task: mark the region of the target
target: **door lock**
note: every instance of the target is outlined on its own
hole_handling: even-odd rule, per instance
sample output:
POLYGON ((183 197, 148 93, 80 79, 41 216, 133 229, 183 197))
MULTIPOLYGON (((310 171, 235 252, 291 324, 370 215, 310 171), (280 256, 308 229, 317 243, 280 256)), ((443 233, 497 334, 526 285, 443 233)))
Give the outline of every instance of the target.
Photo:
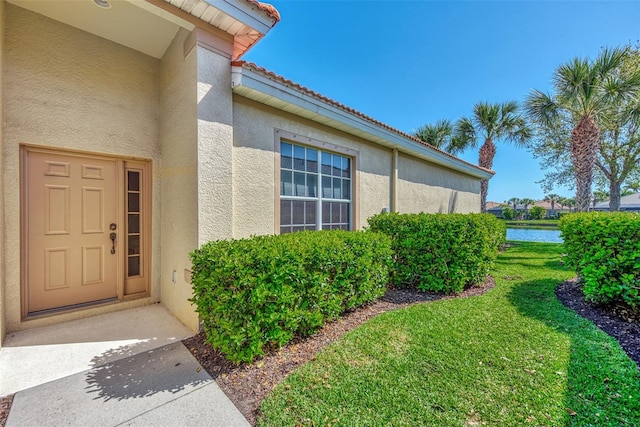
MULTIPOLYGON (((117 237, 115 232, 111 232, 109 236, 112 242, 111 254, 115 254, 115 243, 116 237, 117 237)), ((111 224, 114 225, 116 224, 111 224)))

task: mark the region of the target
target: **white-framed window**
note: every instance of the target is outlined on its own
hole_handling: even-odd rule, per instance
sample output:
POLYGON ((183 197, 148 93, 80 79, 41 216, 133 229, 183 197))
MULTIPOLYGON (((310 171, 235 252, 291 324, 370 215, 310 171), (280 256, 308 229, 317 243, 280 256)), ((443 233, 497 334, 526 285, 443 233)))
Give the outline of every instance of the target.
POLYGON ((280 144, 280 234, 305 230, 351 229, 352 205, 352 184, 353 180, 352 159, 344 155, 282 140, 280 144))

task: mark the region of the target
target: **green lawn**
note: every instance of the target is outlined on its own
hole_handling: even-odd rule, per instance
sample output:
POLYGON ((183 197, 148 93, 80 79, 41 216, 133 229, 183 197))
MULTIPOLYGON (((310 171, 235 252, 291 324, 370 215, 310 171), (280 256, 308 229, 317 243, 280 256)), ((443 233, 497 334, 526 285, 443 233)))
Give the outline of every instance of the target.
POLYGON ((555 297, 554 286, 573 275, 558 261, 562 245, 531 243, 519 243, 501 255, 493 275, 498 287, 483 296, 427 303, 383 314, 352 331, 320 353, 315 360, 294 372, 263 401, 258 424, 266 426, 296 425, 387 426, 457 426, 474 425, 511 426, 530 425, 534 426, 589 425, 605 426, 640 425, 640 377, 636 366, 610 337, 563 306, 555 297))

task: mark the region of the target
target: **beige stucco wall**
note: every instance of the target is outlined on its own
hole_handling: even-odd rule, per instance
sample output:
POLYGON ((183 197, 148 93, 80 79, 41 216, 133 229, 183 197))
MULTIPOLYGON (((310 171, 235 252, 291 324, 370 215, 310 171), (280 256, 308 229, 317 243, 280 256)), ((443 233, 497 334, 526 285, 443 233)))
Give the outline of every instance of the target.
POLYGON ((443 213, 467 213, 480 211, 480 181, 445 168, 440 167, 410 156, 400 153, 398 159, 398 211, 402 213, 416 212, 443 213))
POLYGON ((206 241, 232 237, 232 119, 230 69, 230 57, 224 53, 233 50, 230 42, 196 32, 193 36, 181 29, 162 60, 162 107, 161 144, 163 157, 161 170, 162 192, 162 270, 161 277, 162 303, 195 332, 198 328, 199 320, 193 305, 188 300, 193 296, 188 274, 191 264, 188 254, 206 241), (221 50, 215 52, 198 44, 201 36, 221 50), (188 48, 195 39, 197 45, 192 49, 188 48), (174 270, 176 281, 171 281, 174 270), (185 58, 185 47, 189 52, 185 58))
MULTIPOLYGON (((232 157, 234 128, 231 86, 230 58, 202 47, 198 45, 197 53, 198 169, 198 214, 199 244, 218 239, 225 239, 233 237, 233 195, 232 191, 233 179, 232 157)), ((230 44, 226 50, 232 50, 230 44)))
MULTIPOLYGON (((367 218, 385 208, 391 208, 392 150, 296 116, 272 108, 236 95, 234 99, 233 205, 234 237, 241 238, 256 234, 269 234, 278 233, 274 226, 276 211, 276 174, 280 171, 275 163, 276 139, 275 130, 279 129, 299 136, 357 151, 356 160, 357 165, 355 194, 357 202, 357 225, 359 229, 367 225, 367 218)), ((480 188, 479 180, 427 162, 403 153, 398 154, 397 209, 401 213, 414 212, 479 212, 480 188)))
POLYGON ((390 206, 390 196, 391 150, 367 142, 358 138, 299 117, 260 104, 239 96, 234 96, 234 140, 233 169, 234 237, 239 238, 255 234, 273 234, 279 232, 274 229, 276 178, 275 173, 280 173, 275 164, 276 137, 275 128, 319 141, 356 151, 357 172, 355 192, 358 201, 356 222, 359 227, 365 226, 368 217, 390 206))
POLYGON ((185 59, 183 45, 189 34, 186 30, 180 30, 162 60, 161 85, 161 130, 160 135, 162 158, 160 171, 162 216, 161 221, 162 244, 160 281, 161 285, 161 299, 164 305, 192 330, 196 331, 198 327, 198 320, 193 307, 187 300, 191 297, 191 286, 185 279, 184 270, 192 268, 188 255, 198 244, 198 184, 197 167, 198 151, 197 106, 196 102, 197 94, 196 78, 197 74, 197 53, 194 49, 185 59), (171 280, 175 270, 176 282, 171 280))
POLYGON ((24 143, 152 159, 154 175, 159 169, 160 151, 159 136, 160 100, 159 81, 161 61, 9 4, 5 6, 6 29, 5 40, 5 185, 4 192, 6 247, 6 305, 7 332, 147 303, 160 298, 159 284, 160 224, 160 185, 156 174, 153 187, 153 225, 151 297, 124 303, 22 322, 20 318, 20 237, 19 144, 24 143))
MULTIPOLYGON (((5 26, 4 13, 5 4, 4 0, 0 0, 0 224, 4 224, 4 184, 5 180, 3 162, 4 164, 4 142, 3 137, 4 131, 3 127, 4 121, 4 87, 3 83, 4 73, 4 30, 5 26)), ((0 348, 6 332, 5 313, 5 283, 4 254, 5 241, 4 236, 4 227, 0 225, 0 348)))

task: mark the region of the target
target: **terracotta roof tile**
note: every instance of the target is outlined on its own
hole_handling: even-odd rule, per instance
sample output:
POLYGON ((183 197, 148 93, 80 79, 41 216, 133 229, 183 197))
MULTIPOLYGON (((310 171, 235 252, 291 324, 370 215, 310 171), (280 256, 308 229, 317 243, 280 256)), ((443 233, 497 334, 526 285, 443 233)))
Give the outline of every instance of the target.
POLYGON ((484 171, 493 172, 492 170, 484 168, 461 159, 435 147, 407 133, 392 127, 367 115, 303 86, 253 63, 245 61, 234 61, 230 64, 233 66, 248 67, 270 78, 286 85, 297 89, 317 99, 324 101, 333 106, 370 122, 393 132, 397 134, 445 155, 456 160, 484 171))
POLYGON ((281 17, 280 14, 276 8, 272 5, 267 3, 263 3, 256 0, 246 0, 247 2, 256 6, 261 10, 267 13, 268 16, 272 17, 276 21, 274 24, 280 21, 281 17))

